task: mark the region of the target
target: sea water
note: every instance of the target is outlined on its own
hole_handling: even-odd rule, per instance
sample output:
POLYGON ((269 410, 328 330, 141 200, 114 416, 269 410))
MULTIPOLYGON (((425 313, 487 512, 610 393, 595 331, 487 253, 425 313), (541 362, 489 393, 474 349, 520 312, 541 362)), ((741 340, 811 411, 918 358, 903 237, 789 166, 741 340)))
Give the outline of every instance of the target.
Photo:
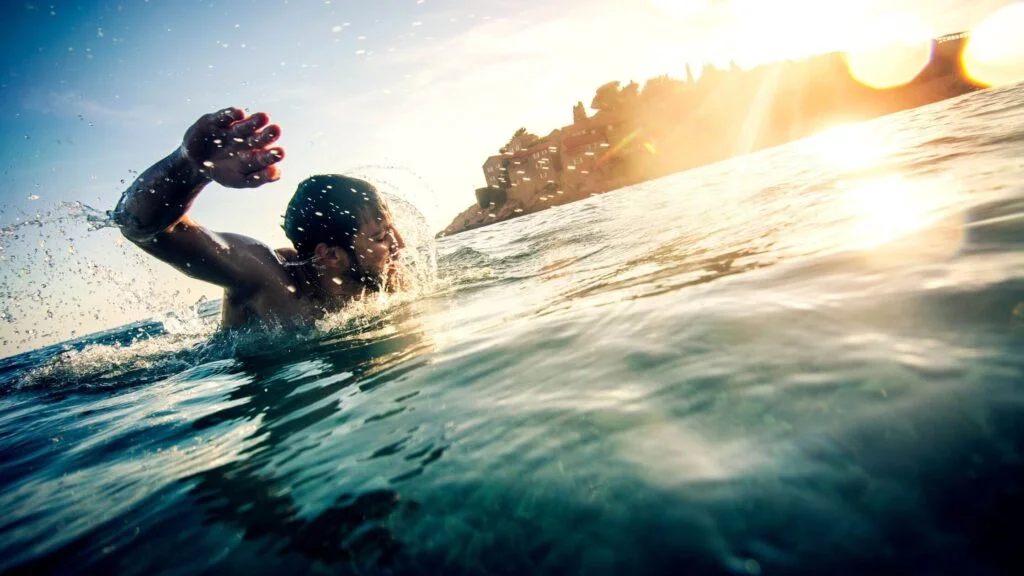
POLYGON ((984 574, 1021 573, 1020 524, 1024 507, 1024 86, 989 90, 810 138, 442 240, 437 244, 439 281, 414 297, 378 301, 326 322, 315 334, 245 344, 147 322, 1 361, 0 372, 0 571, 40 573, 676 574, 984 574))

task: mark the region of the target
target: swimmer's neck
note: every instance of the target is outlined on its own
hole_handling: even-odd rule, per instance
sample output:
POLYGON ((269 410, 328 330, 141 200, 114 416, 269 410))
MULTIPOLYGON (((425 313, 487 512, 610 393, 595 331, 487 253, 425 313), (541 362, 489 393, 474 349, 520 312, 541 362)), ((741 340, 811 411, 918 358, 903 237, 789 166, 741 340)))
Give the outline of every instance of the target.
POLYGON ((297 266, 300 278, 297 279, 309 287, 308 297, 320 303, 326 311, 331 312, 339 310, 352 301, 361 299, 364 293, 377 290, 375 282, 357 270, 351 269, 343 271, 339 270, 330 270, 311 259, 306 259, 297 266))

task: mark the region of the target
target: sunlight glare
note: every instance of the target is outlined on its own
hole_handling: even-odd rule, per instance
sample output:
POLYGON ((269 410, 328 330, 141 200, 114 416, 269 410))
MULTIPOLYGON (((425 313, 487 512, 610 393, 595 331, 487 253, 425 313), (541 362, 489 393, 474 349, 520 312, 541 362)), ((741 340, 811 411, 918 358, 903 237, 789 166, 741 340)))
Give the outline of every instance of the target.
POLYGON ((868 126, 860 124, 838 125, 808 139, 805 144, 811 148, 813 154, 832 167, 846 171, 862 171, 876 166, 894 151, 893 147, 871 132, 868 126))
POLYGON ((933 32, 919 16, 907 14, 890 14, 874 22, 860 41, 846 52, 845 57, 850 74, 859 82, 871 88, 882 89, 904 85, 913 80, 931 60, 933 32))
POLYGON ((928 223, 932 203, 920 186, 912 185, 900 176, 888 176, 883 178, 861 182, 845 190, 844 201, 849 212, 856 220, 850 232, 850 240, 853 247, 861 249, 872 249, 924 228, 928 223))
POLYGON ((727 51, 742 67, 751 67, 777 60, 808 58, 813 55, 839 50, 846 45, 851 32, 849 24, 854 18, 858 8, 848 4, 835 5, 814 0, 779 0, 775 2, 766 2, 762 0, 730 0, 729 5, 733 32, 729 37, 731 45, 727 51))
POLYGON ((649 0, 651 5, 659 11, 672 17, 679 18, 690 16, 708 7, 708 0, 649 0))
POLYGON ((997 86, 1015 83, 1024 79, 1024 3, 1018 2, 1001 9, 990 16, 972 32, 962 57, 964 71, 971 80, 983 86, 997 86))

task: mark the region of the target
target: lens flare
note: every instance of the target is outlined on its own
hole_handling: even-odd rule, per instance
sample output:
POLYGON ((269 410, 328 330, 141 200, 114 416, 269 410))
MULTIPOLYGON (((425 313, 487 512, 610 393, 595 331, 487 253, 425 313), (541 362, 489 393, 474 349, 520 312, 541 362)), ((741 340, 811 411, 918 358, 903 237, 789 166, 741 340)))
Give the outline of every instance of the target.
POLYGON ((963 68, 969 79, 982 86, 997 86, 1015 83, 1024 79, 1024 3, 1018 2, 1000 9, 988 18, 972 32, 962 57, 963 68))
POLYGON ((891 14, 875 22, 858 43, 845 54, 846 63, 852 77, 866 86, 877 89, 891 88, 909 83, 927 66, 932 56, 932 32, 922 19, 911 14, 891 14))

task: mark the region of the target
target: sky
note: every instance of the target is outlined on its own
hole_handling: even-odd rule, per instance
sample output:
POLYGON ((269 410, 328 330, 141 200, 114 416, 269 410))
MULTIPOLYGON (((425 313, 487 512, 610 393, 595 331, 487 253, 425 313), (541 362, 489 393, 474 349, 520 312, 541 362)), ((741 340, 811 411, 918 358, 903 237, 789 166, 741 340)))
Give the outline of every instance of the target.
MULTIPOLYGON (((412 200, 437 231, 474 201, 473 189, 484 184, 480 165, 521 125, 539 134, 571 122, 574 102, 589 103, 597 86, 611 80, 643 80, 661 74, 684 77, 686 64, 738 62, 744 65, 841 49, 869 35, 881 19, 908 14, 936 35, 970 29, 1011 0, 536 0, 210 0, 32 1, 12 3, 4 12, 8 26, 0 42, 0 156, 4 179, 0 191, 0 226, 8 226, 72 200, 109 210, 135 175, 176 148, 187 126, 203 113, 234 105, 267 112, 283 129, 282 146, 287 150, 280 181, 252 191, 208 187, 192 209, 195 219, 215 229, 243 233, 275 246, 286 245, 279 218, 297 182, 315 172, 345 172, 361 175, 412 200)), ((0 237, 6 256, 22 256, 1 263, 0 355, 144 317, 169 302, 218 295, 214 287, 180 277, 163 264, 148 262, 109 229, 88 233, 80 220, 0 237), (43 262, 39 242, 52 254, 43 262)))

